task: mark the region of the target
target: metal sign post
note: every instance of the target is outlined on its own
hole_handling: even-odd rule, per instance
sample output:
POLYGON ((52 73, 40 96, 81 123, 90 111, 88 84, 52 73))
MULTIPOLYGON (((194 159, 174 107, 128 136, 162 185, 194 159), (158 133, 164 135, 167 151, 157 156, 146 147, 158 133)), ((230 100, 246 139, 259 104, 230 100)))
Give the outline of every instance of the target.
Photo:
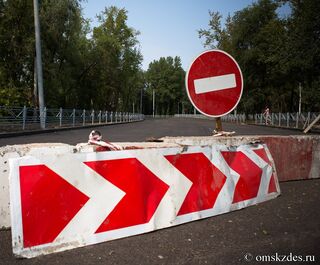
POLYGON ((219 117, 215 119, 215 128, 216 132, 222 132, 222 124, 221 117, 219 117))

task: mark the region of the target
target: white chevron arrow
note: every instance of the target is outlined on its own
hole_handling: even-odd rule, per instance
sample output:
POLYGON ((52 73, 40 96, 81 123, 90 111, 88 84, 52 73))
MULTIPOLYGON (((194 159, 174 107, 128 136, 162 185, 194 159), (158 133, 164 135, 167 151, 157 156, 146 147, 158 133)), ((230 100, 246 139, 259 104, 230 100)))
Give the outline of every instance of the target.
MULTIPOLYGON (((168 226, 169 223, 173 224, 179 210, 186 196, 192 185, 192 182, 187 178, 164 157, 165 154, 162 152, 156 152, 153 150, 145 150, 142 152, 137 152, 136 155, 137 159, 147 167, 154 174, 165 183, 170 186, 165 195, 162 199, 157 209, 154 214, 149 223, 155 227, 152 229, 159 229, 168 226)), ((169 154, 172 154, 172 151, 169 151, 169 154)))
MULTIPOLYGON (((262 173, 260 183, 259 189, 257 195, 257 202, 263 200, 268 193, 268 190, 271 177, 273 170, 271 165, 270 165, 252 150, 252 148, 249 148, 244 145, 239 148, 239 151, 241 151, 251 160, 260 168, 262 169, 262 173)), ((265 149, 266 152, 266 148, 261 145, 259 145, 260 149, 265 149)))
POLYGON ((72 241, 78 241, 81 234, 81 241, 85 242, 87 237, 93 235, 98 228, 123 197, 125 193, 105 179, 96 172, 85 165, 82 161, 76 160, 74 155, 64 155, 62 159, 52 161, 46 161, 47 166, 80 191, 82 192, 90 198, 84 206, 79 211, 58 236, 54 243, 70 241, 68 239, 72 238, 72 241), (68 170, 66 170, 66 165, 68 165, 68 170))

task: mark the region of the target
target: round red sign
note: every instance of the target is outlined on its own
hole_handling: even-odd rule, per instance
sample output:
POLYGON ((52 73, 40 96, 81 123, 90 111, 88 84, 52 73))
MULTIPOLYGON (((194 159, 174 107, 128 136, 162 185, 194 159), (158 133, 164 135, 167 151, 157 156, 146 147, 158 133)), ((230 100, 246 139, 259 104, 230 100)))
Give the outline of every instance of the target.
POLYGON ((188 95, 191 102, 198 111, 207 116, 214 117, 221 117, 231 112, 236 107, 240 100, 243 89, 243 79, 241 70, 239 66, 232 56, 225 52, 220 50, 210 50, 200 54, 192 63, 187 72, 185 81, 188 95))

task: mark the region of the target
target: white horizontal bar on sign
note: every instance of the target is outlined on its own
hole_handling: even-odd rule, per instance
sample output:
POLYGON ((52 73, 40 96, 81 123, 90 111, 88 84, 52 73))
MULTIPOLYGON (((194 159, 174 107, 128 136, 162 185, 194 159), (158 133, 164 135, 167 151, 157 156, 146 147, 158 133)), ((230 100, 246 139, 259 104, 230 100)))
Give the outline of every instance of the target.
POLYGON ((223 75, 205 78, 197 79, 194 80, 195 92, 197 94, 207 93, 210 92, 222 90, 236 87, 236 81, 235 74, 226 74, 228 75, 223 75))

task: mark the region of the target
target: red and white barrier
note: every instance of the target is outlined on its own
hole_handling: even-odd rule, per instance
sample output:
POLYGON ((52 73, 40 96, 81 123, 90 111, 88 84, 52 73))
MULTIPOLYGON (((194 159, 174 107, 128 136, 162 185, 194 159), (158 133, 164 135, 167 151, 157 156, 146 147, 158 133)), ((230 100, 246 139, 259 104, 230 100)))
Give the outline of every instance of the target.
POLYGON ((320 178, 320 135, 314 135, 302 136, 300 135, 294 135, 290 136, 243 136, 221 137, 164 137, 163 140, 165 144, 175 144, 187 146, 200 145, 209 145, 224 144, 228 146, 238 146, 243 144, 263 142, 267 145, 274 160, 278 175, 279 181, 302 180, 307 179, 320 178))
POLYGON ((31 258, 38 255, 51 253, 147 232, 188 222, 232 211, 277 197, 280 191, 273 160, 265 144, 245 144, 237 147, 229 147, 225 145, 195 146, 176 148, 166 148, 94 153, 85 153, 37 156, 27 156, 10 160, 10 189, 13 250, 15 255, 31 258))
POLYGON ((9 186, 9 170, 10 172, 9 164, 9 160, 13 158, 18 158, 24 156, 30 155, 43 156, 50 154, 59 155, 65 153, 74 153, 74 147, 66 144, 57 143, 53 143, 47 144, 42 143, 40 144, 34 144, 20 145, 6 146, 0 147, 0 191, 0 229, 7 228, 11 228, 10 215, 10 209, 9 186))

